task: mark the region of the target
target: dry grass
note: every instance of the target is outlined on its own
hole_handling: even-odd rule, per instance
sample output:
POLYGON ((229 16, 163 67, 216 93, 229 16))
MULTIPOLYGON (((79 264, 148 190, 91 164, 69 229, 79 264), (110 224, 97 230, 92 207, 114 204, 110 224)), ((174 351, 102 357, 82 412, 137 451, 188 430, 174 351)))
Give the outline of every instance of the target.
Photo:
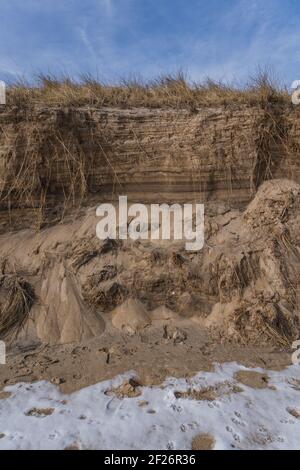
MULTIPOLYGON (((49 194, 56 193, 62 194, 63 207, 57 209, 63 215, 66 207, 81 203, 87 193, 89 176, 92 172, 94 155, 85 148, 82 139, 79 120, 74 119, 71 112, 69 117, 73 123, 69 126, 61 126, 59 122, 49 124, 45 127, 39 122, 33 122, 25 118, 21 125, 15 127, 16 134, 14 138, 14 149, 8 160, 5 170, 0 179, 0 200, 1 206, 9 211, 17 207, 31 207, 36 213, 36 224, 38 230, 44 222, 49 198, 49 194), (57 175, 55 179, 53 175, 57 175)), ((88 124, 86 130, 86 140, 90 143, 101 142, 105 139, 101 130, 99 131, 88 124)), ((3 134, 3 145, 6 145, 6 134, 3 134)))
POLYGON ((9 335, 14 338, 22 328, 28 318, 31 308, 35 301, 35 295, 32 286, 20 276, 17 272, 12 272, 14 273, 2 275, 0 278, 0 288, 2 292, 1 298, 5 299, 0 304, 0 338, 5 338, 9 335))
POLYGON ((58 79, 51 75, 38 75, 37 85, 32 86, 22 80, 8 87, 7 100, 8 106, 30 106, 34 105, 63 107, 74 106, 118 107, 122 108, 135 107, 164 108, 182 108, 197 109, 197 107, 221 105, 243 104, 254 105, 265 105, 269 103, 285 102, 290 99, 287 91, 276 84, 267 72, 259 72, 255 78, 251 79, 246 86, 240 87, 230 85, 208 79, 201 83, 189 83, 184 74, 167 75, 145 83, 142 79, 124 80, 115 85, 106 84, 88 75, 83 76, 81 80, 76 81, 69 77, 58 79))
POLYGON ((240 393, 244 390, 236 384, 225 381, 226 382, 219 383, 213 386, 205 387, 201 389, 193 389, 191 388, 183 392, 177 391, 173 392, 176 399, 190 399, 198 401, 214 401, 223 396, 233 394, 240 393))
POLYGON ((228 323, 234 333, 235 339, 243 344, 251 342, 254 345, 270 344, 275 345, 280 345, 288 348, 295 336, 295 332, 299 332, 299 324, 297 319, 293 315, 288 316, 281 311, 277 304, 273 303, 265 303, 259 300, 256 305, 243 306, 233 311, 229 316, 228 323))
POLYGON ((100 254, 100 250, 99 246, 94 240, 88 239, 84 239, 82 243, 74 249, 72 256, 73 259, 72 264, 72 268, 77 272, 80 268, 88 263, 93 259, 100 254))

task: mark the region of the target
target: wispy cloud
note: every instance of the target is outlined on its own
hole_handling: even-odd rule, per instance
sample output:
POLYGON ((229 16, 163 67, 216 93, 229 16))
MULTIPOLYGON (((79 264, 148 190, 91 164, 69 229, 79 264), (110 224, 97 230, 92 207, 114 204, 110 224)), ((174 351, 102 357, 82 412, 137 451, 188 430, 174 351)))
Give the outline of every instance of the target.
POLYGON ((109 80, 114 80, 123 75, 139 74, 149 77, 181 68, 187 71, 192 79, 197 80, 208 75, 216 79, 243 80, 260 65, 272 66, 286 82, 299 78, 300 66, 300 57, 298 53, 300 38, 300 14, 297 3, 293 0, 261 0, 230 0, 223 2, 216 0, 192 0, 188 2, 181 0, 89 0, 83 2, 79 0, 28 0, 24 2, 20 0, 0 0, 1 13, 0 48, 0 75, 9 76, 24 74, 30 77, 37 71, 67 72, 78 77, 83 72, 98 73, 109 80))
POLYGON ((108 14, 111 15, 112 15, 113 11, 113 0, 103 0, 104 4, 105 7, 108 14))

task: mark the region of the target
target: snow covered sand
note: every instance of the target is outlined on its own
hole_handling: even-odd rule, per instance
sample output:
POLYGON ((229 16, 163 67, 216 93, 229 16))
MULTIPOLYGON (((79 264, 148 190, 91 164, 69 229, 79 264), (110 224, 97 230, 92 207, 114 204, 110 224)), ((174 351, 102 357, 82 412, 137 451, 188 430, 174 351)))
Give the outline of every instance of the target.
POLYGON ((63 395, 56 386, 44 381, 31 384, 23 383, 6 387, 0 396, 0 449, 62 449, 66 448, 95 449, 191 449, 191 442, 195 436, 203 433, 211 435, 215 440, 214 449, 300 449, 300 366, 292 366, 282 371, 265 371, 261 369, 249 369, 234 363, 215 365, 215 372, 202 372, 192 379, 168 379, 162 387, 142 388, 139 396, 119 398, 114 394, 106 392, 119 386, 135 374, 128 373, 111 380, 88 387, 70 395, 63 395), (267 375, 270 379, 256 388, 245 384, 241 377, 245 371, 256 371, 267 375), (241 376, 234 375, 239 371, 244 371, 241 376))

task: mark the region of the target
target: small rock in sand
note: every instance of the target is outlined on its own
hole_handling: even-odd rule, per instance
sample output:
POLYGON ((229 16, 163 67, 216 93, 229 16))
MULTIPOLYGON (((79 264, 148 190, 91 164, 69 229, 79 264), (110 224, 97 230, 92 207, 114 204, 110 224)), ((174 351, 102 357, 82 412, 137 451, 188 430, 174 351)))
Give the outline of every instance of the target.
POLYGON ((300 419, 300 411, 298 409, 292 408, 288 407, 290 408, 287 408, 287 412, 295 418, 298 419, 300 419))
POLYGON ((37 408, 33 408, 27 412, 25 416, 29 416, 40 417, 40 418, 52 415, 54 411, 54 409, 52 408, 47 408, 41 409, 37 408))
POLYGON ((140 401, 138 404, 139 407, 143 407, 148 406, 149 402, 147 401, 140 401))
POLYGON ((58 377, 54 377, 51 379, 51 383, 55 385, 59 385, 65 382, 66 381, 62 378, 58 377))
POLYGON ((151 324, 150 318, 141 302, 135 299, 127 299, 123 304, 117 307, 113 313, 112 319, 112 323, 114 327, 127 333, 132 335, 141 330, 147 326, 151 324))

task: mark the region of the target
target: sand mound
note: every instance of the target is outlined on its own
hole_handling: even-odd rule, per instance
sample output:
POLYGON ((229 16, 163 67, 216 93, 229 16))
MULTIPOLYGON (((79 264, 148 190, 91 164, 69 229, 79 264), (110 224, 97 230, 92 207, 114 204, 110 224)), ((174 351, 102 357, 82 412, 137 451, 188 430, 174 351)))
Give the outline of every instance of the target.
POLYGON ((43 303, 36 316, 36 327, 38 337, 44 341, 50 343, 62 343, 79 342, 84 339, 102 334, 104 330, 104 322, 101 315, 93 313, 84 302, 77 283, 71 273, 66 270, 62 264, 56 264, 43 281, 41 288, 41 296, 43 303))
POLYGON ((286 346, 299 335, 300 250, 300 239, 299 235, 300 223, 300 185, 286 180, 272 180, 263 184, 243 215, 238 217, 222 231, 223 252, 213 260, 217 274, 214 282, 218 282, 219 300, 214 306, 212 312, 205 321, 206 326, 217 326, 223 330, 226 337, 231 337, 242 342, 260 343, 266 341, 272 341, 286 346))
POLYGON ((144 307, 142 303, 137 300, 133 299, 127 299, 124 303, 115 309, 112 316, 112 323, 114 327, 118 329, 132 334, 138 332, 146 327, 151 324, 151 320, 144 307))
POLYGON ((176 315, 176 313, 166 307, 166 306, 163 305, 159 307, 150 312, 150 314, 152 321, 156 321, 167 320, 171 321, 172 320, 178 320, 178 315, 176 315))

